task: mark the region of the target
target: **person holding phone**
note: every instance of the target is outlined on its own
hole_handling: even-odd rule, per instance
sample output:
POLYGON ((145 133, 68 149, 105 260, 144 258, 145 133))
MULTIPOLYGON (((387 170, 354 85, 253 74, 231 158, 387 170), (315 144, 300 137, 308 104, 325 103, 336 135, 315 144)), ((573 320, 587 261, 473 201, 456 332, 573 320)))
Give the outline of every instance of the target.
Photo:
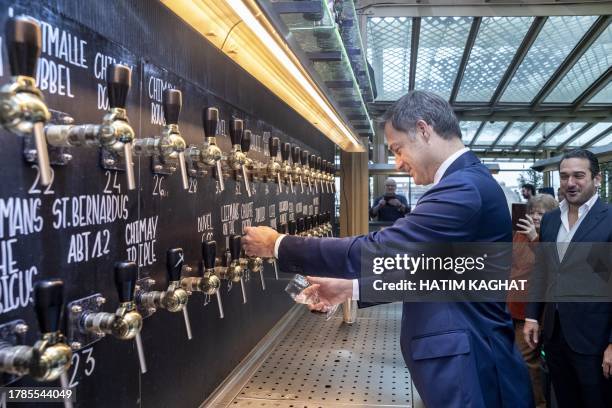
POLYGON ((385 191, 384 195, 374 200, 375 205, 370 210, 370 216, 373 218, 377 217, 378 221, 390 221, 392 222, 404 216, 409 210, 407 200, 405 196, 396 193, 397 185, 395 180, 390 178, 385 181, 385 191))

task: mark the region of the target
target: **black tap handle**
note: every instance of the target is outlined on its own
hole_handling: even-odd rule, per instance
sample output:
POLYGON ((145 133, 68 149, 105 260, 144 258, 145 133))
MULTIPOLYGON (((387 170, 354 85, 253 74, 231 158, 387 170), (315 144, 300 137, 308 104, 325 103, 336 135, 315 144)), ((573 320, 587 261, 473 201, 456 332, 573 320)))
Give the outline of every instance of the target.
POLYGON ((117 290, 120 303, 131 302, 134 298, 135 287, 138 276, 138 270, 137 265, 133 262, 124 261, 115 263, 115 277, 114 275, 115 285, 117 290))
POLYGON ((202 258, 204 262, 205 269, 211 269, 215 267, 216 248, 217 246, 215 241, 206 241, 202 243, 202 258))
POLYGON ((292 160, 294 164, 299 164, 300 162, 300 155, 301 151, 300 147, 294 145, 293 147, 292 145, 291 152, 292 160))
POLYGON ((168 278, 169 282, 179 281, 181 276, 181 272, 184 262, 184 253, 182 248, 175 248, 167 250, 167 270, 168 278))
POLYGON ((312 153, 309 157, 309 167, 313 169, 315 168, 316 162, 316 156, 313 154, 312 153))
POLYGON ((335 165, 333 163, 329 162, 328 163, 328 168, 327 170, 329 174, 335 177, 335 165))
POLYGON ((230 246, 230 251, 232 260, 236 260, 240 258, 241 248, 241 239, 240 235, 231 235, 230 238, 229 242, 230 246))
POLYGON ((244 131, 241 142, 241 150, 246 153, 249 152, 251 144, 251 138, 252 134, 250 130, 246 129, 248 130, 244 130, 244 131))
POLYGON ((283 142, 281 148, 281 156, 283 161, 288 161, 290 156, 291 151, 291 147, 290 143, 286 142, 283 142))
POLYGON ((308 164, 309 155, 309 151, 307 150, 303 150, 300 155, 301 163, 304 166, 308 164))
POLYGON ((309 216, 305 217, 305 229, 307 230, 311 230, 313 226, 313 221, 312 216, 309 216))
POLYGON ((295 220, 290 220, 288 223, 288 231, 290 235, 295 235, 297 231, 297 224, 295 220))
POLYGON ((127 66, 119 64, 112 64, 107 67, 106 77, 107 79, 107 89, 109 104, 110 108, 126 108, 127 95, 131 84, 131 69, 127 66))
POLYGON ((320 171, 322 170, 322 160, 320 156, 317 156, 316 159, 316 169, 320 171))
POLYGON ((319 216, 320 215, 316 214, 311 217, 312 227, 316 228, 317 227, 319 226, 319 216))
POLYGON ((287 223, 282 223, 277 226, 277 232, 281 234, 287 234, 288 228, 288 227, 287 223))
POLYGON ((325 173, 327 173, 327 162, 326 160, 322 160, 321 163, 321 171, 325 173))
POLYGON ((224 267, 229 267, 228 258, 229 257, 231 261, 231 251, 228 249, 226 249, 223 254, 221 261, 221 265, 224 267))
POLYGON ((174 125, 178 124, 179 118, 180 113, 182 105, 182 93, 179 89, 166 88, 163 93, 163 104, 164 118, 167 125, 174 124, 174 125))
POLYGON ((317 219, 317 225, 321 225, 325 223, 325 215, 323 214, 318 214, 317 219))
POLYGON ((230 126, 230 137, 232 145, 240 145, 243 136, 244 130, 244 124, 243 120, 239 119, 232 119, 230 126))
POLYGON ((11 75, 16 76, 20 75, 34 78, 36 74, 36 69, 42 46, 42 40, 41 29, 38 23, 29 17, 25 16, 18 16, 7 21, 5 28, 5 34, 11 75))
POLYGON ((278 137, 271 137, 268 144, 269 152, 271 158, 276 158, 278 151, 280 143, 280 141, 278 137))
POLYGON ((217 133, 217 128, 219 120, 219 112, 218 108, 214 107, 204 108, 202 115, 205 135, 207 137, 215 137, 217 133))
POLYGON ((63 309, 63 288, 64 284, 62 280, 57 279, 51 280, 43 280, 36 283, 34 287, 34 306, 41 334, 55 332, 60 330, 60 322, 63 309))
POLYGON ((301 233, 305 231, 305 221, 303 217, 301 217, 297 219, 297 233, 301 233))

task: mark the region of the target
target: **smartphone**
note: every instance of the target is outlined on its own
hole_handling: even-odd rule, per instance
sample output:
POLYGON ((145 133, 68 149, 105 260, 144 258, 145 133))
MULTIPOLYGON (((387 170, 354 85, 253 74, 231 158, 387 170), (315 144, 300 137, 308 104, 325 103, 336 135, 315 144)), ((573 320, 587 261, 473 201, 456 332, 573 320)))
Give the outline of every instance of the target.
POLYGON ((512 203, 512 230, 514 231, 519 230, 518 226, 518 222, 520 218, 526 219, 526 209, 527 205, 524 203, 512 203))

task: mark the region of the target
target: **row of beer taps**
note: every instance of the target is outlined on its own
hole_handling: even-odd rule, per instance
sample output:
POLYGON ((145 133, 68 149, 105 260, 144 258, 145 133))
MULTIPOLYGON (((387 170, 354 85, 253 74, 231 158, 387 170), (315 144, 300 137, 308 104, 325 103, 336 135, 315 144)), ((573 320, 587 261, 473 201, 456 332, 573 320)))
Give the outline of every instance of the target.
POLYGON ((126 65, 112 64, 107 67, 106 75, 109 110, 103 117, 101 124, 73 124, 71 118, 64 119, 62 124, 50 123, 51 115, 42 93, 36 86, 35 76, 38 59, 41 53, 41 30, 37 21, 25 16, 10 18, 6 25, 6 39, 12 80, 0 89, 0 125, 34 143, 26 143, 24 154, 27 160, 38 163, 41 185, 48 186, 52 179, 51 164, 63 165, 71 158, 71 154, 50 155, 48 147, 60 149, 83 146, 96 146, 101 148, 101 165, 105 169, 125 171, 128 190, 135 190, 134 156, 152 157, 152 172, 162 174, 171 174, 179 169, 184 190, 189 189, 189 177, 203 177, 211 169, 217 180, 221 191, 225 189, 224 174, 231 173, 235 179, 243 181, 247 195, 251 196, 250 182, 276 182, 280 193, 284 186, 294 194, 299 183, 301 193, 335 193, 334 165, 309 152, 287 142, 281 144, 278 137, 270 137, 268 141, 269 162, 265 163, 248 157, 252 135, 242 119, 234 118, 230 121, 229 132, 232 148, 227 155, 219 148, 216 138, 219 130, 219 110, 215 106, 203 109, 203 124, 206 142, 201 145, 187 145, 181 134, 178 123, 182 105, 182 94, 180 90, 168 88, 164 90, 162 99, 165 125, 161 134, 154 137, 138 138, 129 122, 126 107, 127 98, 131 83, 131 69, 126 65), (277 157, 280 149, 281 160, 277 157))

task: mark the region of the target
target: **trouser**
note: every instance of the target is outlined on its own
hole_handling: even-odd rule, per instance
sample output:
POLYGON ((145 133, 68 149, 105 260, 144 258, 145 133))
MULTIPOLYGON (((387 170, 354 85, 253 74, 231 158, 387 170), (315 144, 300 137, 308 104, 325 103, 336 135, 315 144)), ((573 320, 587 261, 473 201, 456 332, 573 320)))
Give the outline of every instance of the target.
POLYGON ((546 402, 543 385, 543 374, 540 356, 540 346, 533 349, 525 342, 523 332, 524 320, 514 320, 515 336, 515 343, 527 366, 529 373, 534 396, 534 402, 537 408, 546 408, 546 402))
POLYGON ((574 352, 567 343, 561 327, 557 313, 556 313, 553 333, 550 340, 544 346, 547 363, 550 373, 557 402, 558 408, 612 408, 612 380, 603 377, 602 366, 603 354, 587 355, 574 352))

